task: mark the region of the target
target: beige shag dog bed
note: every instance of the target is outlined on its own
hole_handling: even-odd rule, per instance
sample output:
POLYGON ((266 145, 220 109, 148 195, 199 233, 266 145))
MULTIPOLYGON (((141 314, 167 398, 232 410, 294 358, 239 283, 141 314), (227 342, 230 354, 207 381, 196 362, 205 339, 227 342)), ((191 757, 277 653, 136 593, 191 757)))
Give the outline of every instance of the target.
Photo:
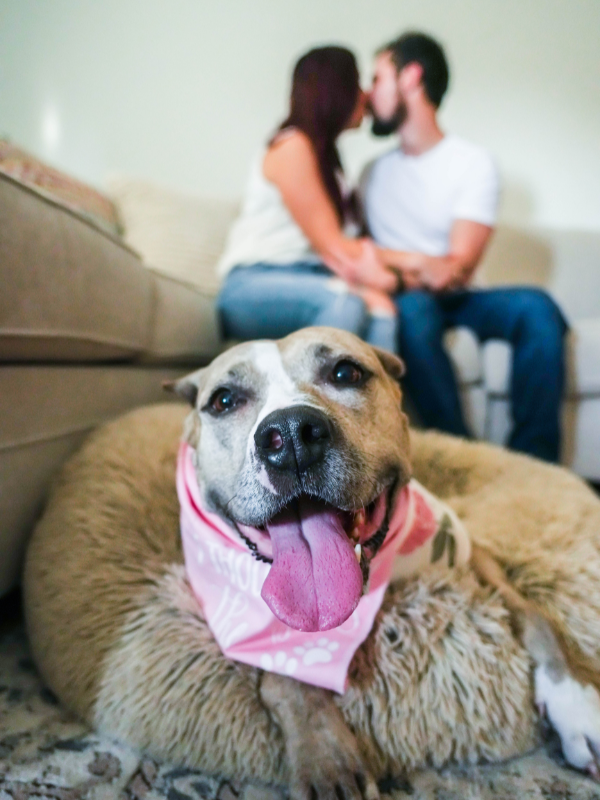
MULTIPOLYGON (((257 669, 224 660, 203 619, 201 610, 186 581, 180 542, 175 476, 176 452, 187 407, 163 405, 138 410, 98 430, 62 472, 29 548, 25 574, 26 619, 34 655, 45 680, 66 705, 104 732, 114 735, 158 757, 226 776, 280 783, 287 781, 280 735, 257 697, 257 669)), ((440 766, 454 760, 501 759, 526 751, 537 739, 529 659, 511 632, 509 616, 499 598, 478 584, 470 570, 437 574, 390 587, 373 631, 351 665, 349 690, 337 701, 376 777, 427 764, 440 766)), ((484 544, 504 564, 515 587, 542 606, 571 646, 576 646, 592 667, 600 665, 600 501, 580 480, 564 470, 482 444, 469 443, 437 434, 414 432, 412 441, 415 478, 454 507, 477 543, 484 544)))

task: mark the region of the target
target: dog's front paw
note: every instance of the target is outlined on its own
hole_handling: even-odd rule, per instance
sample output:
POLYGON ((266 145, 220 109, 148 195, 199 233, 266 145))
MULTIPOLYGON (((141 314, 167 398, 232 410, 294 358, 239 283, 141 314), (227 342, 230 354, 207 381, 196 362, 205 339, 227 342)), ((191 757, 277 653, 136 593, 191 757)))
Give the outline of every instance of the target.
POLYGON ((347 726, 329 691, 266 671, 261 677, 260 694, 262 701, 270 711, 284 736, 289 772, 289 792, 291 800, 379 800, 378 786, 363 761, 356 738, 347 726))
POLYGON ((584 685, 568 674, 557 680, 553 680, 544 667, 540 666, 535 671, 535 686, 536 702, 539 708, 544 710, 550 723, 560 737, 563 753, 568 763, 575 768, 586 771, 596 779, 600 781, 600 696, 595 687, 590 684, 584 685))
POLYGON ((377 784, 363 762, 355 738, 346 727, 332 724, 332 719, 329 724, 316 730, 308 737, 299 742, 297 747, 287 749, 291 775, 290 786, 290 800, 327 800, 334 798, 341 800, 380 800, 377 784))

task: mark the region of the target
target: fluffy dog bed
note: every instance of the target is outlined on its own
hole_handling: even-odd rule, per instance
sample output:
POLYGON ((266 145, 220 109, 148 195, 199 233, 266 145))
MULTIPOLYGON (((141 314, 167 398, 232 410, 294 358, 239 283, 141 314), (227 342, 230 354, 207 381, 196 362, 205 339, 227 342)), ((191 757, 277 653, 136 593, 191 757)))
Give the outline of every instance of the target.
MULTIPOLYGON (((105 733, 112 734, 157 757, 226 776, 280 783, 287 781, 280 735, 257 697, 257 670, 223 659, 203 619, 201 610, 187 583, 179 540, 178 506, 174 481, 176 452, 187 408, 166 405, 140 409, 98 430, 63 469, 29 547, 25 575, 25 605, 28 630, 35 659, 46 682, 67 706, 105 733)), ((439 573, 390 587, 373 632, 352 663, 349 690, 337 700, 375 775, 394 774, 425 764, 440 766, 451 761, 500 760, 531 748, 537 737, 529 658, 511 632, 509 616, 499 598, 478 583, 470 570, 439 573)), ((505 566, 512 581, 523 594, 540 604, 556 623, 567 645, 594 670, 600 656, 600 500, 578 479, 566 471, 483 444, 469 443, 438 434, 412 433, 414 477, 452 505, 467 526, 474 541, 486 545, 505 566)), ((327 634, 319 643, 321 659, 327 659, 327 634)))

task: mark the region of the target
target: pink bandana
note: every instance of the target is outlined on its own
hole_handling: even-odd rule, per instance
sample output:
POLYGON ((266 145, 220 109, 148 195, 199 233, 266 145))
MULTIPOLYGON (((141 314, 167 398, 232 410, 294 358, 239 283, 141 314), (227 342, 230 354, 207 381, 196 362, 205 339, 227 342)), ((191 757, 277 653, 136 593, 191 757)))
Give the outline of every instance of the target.
POLYGON ((256 560, 241 537, 222 518, 206 509, 201 498, 189 445, 182 443, 178 455, 177 488, 181 509, 181 531, 186 568, 191 587, 202 606, 208 624, 224 655, 228 658, 341 693, 345 692, 348 667, 355 652, 368 636, 391 578, 407 578, 420 572, 432 563, 454 566, 469 561, 470 545, 467 533, 453 511, 413 479, 402 491, 390 522, 389 531, 381 547, 370 562, 369 587, 348 619, 337 627, 326 631, 304 632, 290 627, 276 617, 261 596, 263 585, 271 569, 271 564, 256 560))

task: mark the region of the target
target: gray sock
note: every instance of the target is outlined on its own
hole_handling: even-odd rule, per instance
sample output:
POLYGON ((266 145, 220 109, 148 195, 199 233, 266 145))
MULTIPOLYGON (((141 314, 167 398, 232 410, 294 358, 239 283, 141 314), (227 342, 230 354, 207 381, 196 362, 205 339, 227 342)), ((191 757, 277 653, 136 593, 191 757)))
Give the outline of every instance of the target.
POLYGON ((382 348, 396 354, 398 353, 398 317, 389 315, 376 315, 370 314, 364 338, 369 344, 382 348))

